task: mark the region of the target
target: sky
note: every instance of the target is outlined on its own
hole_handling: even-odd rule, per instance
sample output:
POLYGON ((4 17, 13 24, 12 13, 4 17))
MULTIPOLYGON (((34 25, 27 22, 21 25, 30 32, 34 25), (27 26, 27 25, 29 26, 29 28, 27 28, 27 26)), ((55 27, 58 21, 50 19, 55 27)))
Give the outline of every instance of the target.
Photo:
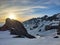
POLYGON ((18 20, 23 21, 27 20, 31 18, 37 17, 41 17, 45 15, 51 16, 52 15, 58 13, 60 13, 60 0, 0 0, 0 22, 3 22, 7 16, 11 13, 14 13, 16 16, 18 20))

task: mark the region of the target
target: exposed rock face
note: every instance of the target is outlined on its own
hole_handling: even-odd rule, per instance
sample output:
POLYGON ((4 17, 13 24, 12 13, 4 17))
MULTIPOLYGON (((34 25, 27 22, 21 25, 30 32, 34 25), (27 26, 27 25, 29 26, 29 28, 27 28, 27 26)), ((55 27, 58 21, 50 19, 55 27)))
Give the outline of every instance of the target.
POLYGON ((57 29, 57 34, 60 35, 60 23, 59 21, 58 31, 57 29))
POLYGON ((54 29, 58 29, 59 26, 54 26, 46 25, 45 28, 46 32, 48 30, 54 29))
POLYGON ((57 35, 60 35, 60 22, 58 26, 48 26, 50 25, 45 26, 45 30, 48 31, 46 30, 57 29, 57 35))
POLYGON ((1 30, 10 30, 10 33, 15 35, 24 36, 30 38, 35 38, 35 37, 29 34, 28 33, 26 29, 25 28, 22 23, 16 20, 12 20, 8 18, 7 17, 5 25, 2 27, 1 26, 1 30))

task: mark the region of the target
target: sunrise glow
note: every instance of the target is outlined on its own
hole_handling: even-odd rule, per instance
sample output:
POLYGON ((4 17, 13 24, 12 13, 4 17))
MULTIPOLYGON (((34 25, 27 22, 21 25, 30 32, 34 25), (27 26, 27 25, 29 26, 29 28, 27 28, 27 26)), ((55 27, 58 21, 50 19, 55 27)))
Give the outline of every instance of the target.
POLYGON ((12 19, 16 19, 16 15, 13 13, 9 13, 8 18, 12 19))

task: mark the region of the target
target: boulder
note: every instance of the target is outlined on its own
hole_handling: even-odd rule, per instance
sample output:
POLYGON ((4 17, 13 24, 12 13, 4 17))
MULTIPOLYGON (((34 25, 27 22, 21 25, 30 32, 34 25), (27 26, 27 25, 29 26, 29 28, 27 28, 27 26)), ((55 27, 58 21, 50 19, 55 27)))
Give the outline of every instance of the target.
POLYGON ((13 20, 12 18, 12 20, 8 18, 7 18, 4 26, 1 27, 1 30, 9 30, 11 32, 9 33, 13 35, 24 36, 28 38, 35 38, 35 37, 29 34, 28 33, 26 29, 22 23, 16 20, 13 20), (6 27, 6 28, 5 29, 5 27, 6 27))

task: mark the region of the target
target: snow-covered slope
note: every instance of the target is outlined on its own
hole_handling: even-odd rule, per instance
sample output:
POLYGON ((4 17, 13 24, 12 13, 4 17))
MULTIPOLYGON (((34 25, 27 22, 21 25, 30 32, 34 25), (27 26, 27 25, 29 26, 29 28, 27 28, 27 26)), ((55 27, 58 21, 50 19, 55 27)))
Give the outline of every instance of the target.
MULTIPOLYGON (((40 35, 46 36, 52 34, 56 32, 56 29, 54 29, 46 31, 45 28, 46 25, 51 25, 49 24, 54 25, 58 25, 59 21, 50 21, 52 22, 48 21, 43 21, 42 23, 41 21, 39 25, 38 23, 38 27, 34 28, 33 27, 34 24, 27 26, 28 27, 25 26, 27 30, 31 35, 35 35, 35 36, 37 35, 42 36, 40 35), (32 31, 31 29, 32 27, 32 31)), ((27 23, 27 25, 28 25, 28 24, 27 23)))
POLYGON ((60 38, 54 38, 50 36, 46 37, 39 37, 37 36, 38 37, 34 39, 22 38, 11 38, 14 36, 10 35, 9 36, 9 31, 6 31, 2 32, 1 30, 0 35, 0 45, 60 45, 60 38))
POLYGON ((58 26, 59 24, 60 17, 59 19, 59 17, 60 13, 56 14, 52 16, 49 17, 45 16, 40 18, 34 18, 24 22, 25 23, 23 23, 28 32, 32 35, 36 35, 34 36, 38 35, 42 36, 40 35, 44 35, 44 36, 49 34, 49 36, 51 32, 51 34, 56 32, 57 29, 53 29, 46 31, 45 29, 46 25, 54 26, 58 26))

